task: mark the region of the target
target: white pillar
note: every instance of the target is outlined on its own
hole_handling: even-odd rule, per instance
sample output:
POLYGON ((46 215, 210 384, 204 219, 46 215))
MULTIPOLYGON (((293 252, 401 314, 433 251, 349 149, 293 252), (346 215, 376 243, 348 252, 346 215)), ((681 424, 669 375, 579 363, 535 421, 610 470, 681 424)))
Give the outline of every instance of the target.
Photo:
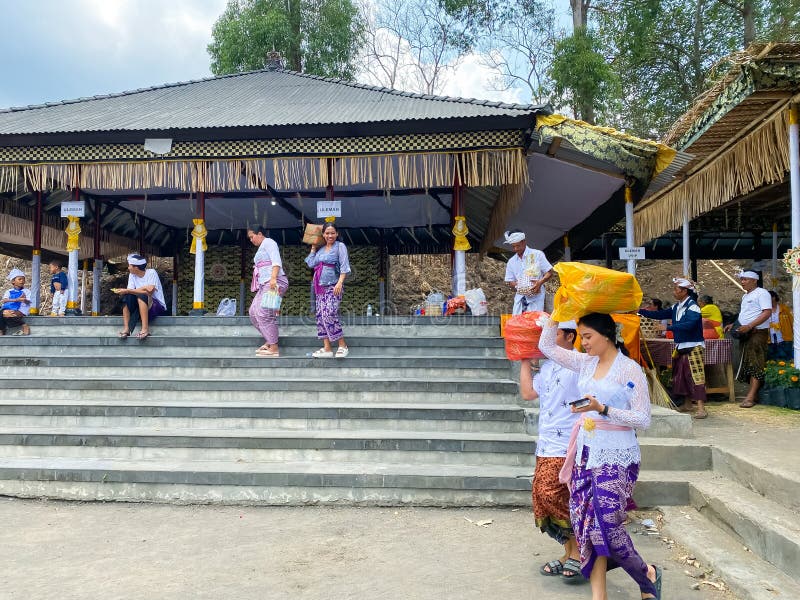
POLYGON ((40 313, 40 298, 41 276, 41 250, 34 249, 32 255, 31 288, 30 286, 31 296, 30 315, 36 315, 40 313))
POLYGON ((453 296, 464 296, 466 289, 466 264, 465 251, 458 250, 454 252, 454 263, 453 286, 453 296))
POLYGON ((194 280, 193 305, 192 314, 205 314, 204 301, 204 250, 199 240, 196 246, 195 261, 194 280))
POLYGON ((78 256, 79 250, 73 250, 68 253, 68 268, 67 272, 68 282, 68 293, 66 315, 72 315, 79 314, 78 295, 78 256))
POLYGON ((689 223, 688 212, 684 211, 683 220, 683 275, 688 277, 691 273, 690 256, 690 240, 689 223))
POLYGON ((92 310, 91 312, 92 316, 99 316, 100 312, 101 282, 101 278, 103 266, 103 259, 98 258, 93 261, 93 279, 92 302, 92 310))
POLYGON ((569 244, 568 234, 563 235, 564 253, 564 261, 567 262, 571 261, 571 248, 569 244))
MULTIPOLYGON (((791 231, 792 247, 800 246, 800 163, 798 133, 800 118, 797 105, 793 105, 790 109, 789 120, 789 147, 790 169, 791 211, 791 231)), ((793 309, 795 314, 793 332, 794 336, 793 340, 794 360, 795 365, 800 364, 800 317, 798 313, 800 309, 800 286, 793 284, 792 299, 793 309)))
MULTIPOLYGON (((634 215, 633 194, 631 188, 627 187, 625 189, 625 219, 626 241, 626 246, 629 248, 633 248, 635 244, 634 237, 634 215)), ((636 259, 629 259, 627 262, 627 272, 635 276, 636 268, 636 259)))
POLYGON ((178 284, 176 279, 173 279, 172 284, 172 301, 171 305, 172 307, 171 312, 172 316, 177 316, 178 294, 178 284))
POLYGON ((88 266, 88 260, 85 258, 81 275, 80 302, 79 301, 81 314, 85 314, 86 283, 88 266))

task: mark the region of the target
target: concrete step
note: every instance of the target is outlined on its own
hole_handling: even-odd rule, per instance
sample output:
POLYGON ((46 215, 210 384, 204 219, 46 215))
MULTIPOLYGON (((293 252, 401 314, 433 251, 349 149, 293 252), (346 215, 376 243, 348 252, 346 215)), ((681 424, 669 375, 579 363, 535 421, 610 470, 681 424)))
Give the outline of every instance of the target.
POLYGON ((492 359, 480 357, 461 358, 451 361, 441 361, 434 357, 406 358, 395 357, 369 358, 351 356, 343 360, 328 360, 309 358, 282 358, 272 359, 251 355, 237 358, 187 357, 173 358, 132 356, 128 357, 82 356, 8 358, 0 358, 0 366, 7 377, 30 378, 39 375, 44 367, 51 378, 62 379, 74 377, 77 372, 83 377, 110 379, 118 376, 121 371, 136 369, 145 372, 148 378, 170 378, 183 379, 224 378, 240 379, 267 376, 273 378, 285 377, 294 378, 300 376, 313 378, 340 377, 429 378, 463 378, 502 379, 510 376, 509 362, 500 358, 492 359))
MULTIPOLYGON (((342 315, 342 326, 347 336, 414 337, 465 335, 480 337, 499 337, 499 317, 448 317, 436 318, 414 317, 371 317, 342 315)), ((162 317, 153 323, 153 332, 167 332, 171 335, 188 335, 201 336, 212 335, 243 336, 252 335, 255 331, 248 317, 238 317, 226 318, 207 316, 203 317, 162 317)), ((74 335, 77 327, 86 335, 114 335, 121 325, 121 316, 109 317, 75 317, 55 318, 47 317, 29 318, 33 336, 69 337, 74 335)), ((314 316, 304 317, 280 317, 279 324, 281 334, 288 337, 315 334, 316 326, 314 316)))
MULTIPOLYGON (((765 461, 760 459, 758 453, 749 448, 736 449, 726 445, 725 450, 715 445, 713 449, 713 468, 715 473, 727 478, 758 494, 782 505, 795 513, 800 512, 800 480, 796 468, 787 468, 788 465, 775 464, 774 460, 765 461)), ((788 459, 794 464, 794 456, 788 459)), ((774 452, 774 448, 767 451, 774 452)), ((785 450, 781 452, 786 454, 785 450)))
POLYGON ((743 547, 740 539, 724 531, 693 508, 689 507, 665 507, 661 509, 664 515, 662 534, 676 541, 684 547, 703 564, 709 566, 722 578, 733 593, 741 600, 794 600, 800 597, 800 585, 783 571, 750 552, 743 547))
POLYGON ((800 573, 796 570, 800 562, 800 523, 797 518, 797 513, 726 478, 716 474, 690 479, 690 504, 710 521, 738 540, 758 557, 765 560, 800 582, 800 573))
MULTIPOLYGON (((134 339, 120 340, 115 334, 108 336, 85 336, 81 332, 79 336, 68 337, 0 336, 0 356, 11 357, 65 354, 101 353, 116 356, 127 356, 134 352, 137 356, 148 356, 151 352, 156 356, 252 356, 255 349, 263 344, 263 338, 254 335, 238 337, 226 336, 168 336, 155 333, 144 342, 134 339)), ((452 337, 356 337, 347 337, 352 357, 377 355, 388 356, 436 356, 443 360, 465 357, 504 357, 503 340, 494 338, 452 337)), ((315 337, 282 337, 279 342, 282 356, 302 357, 320 348, 322 343, 315 337)))
MULTIPOLYGON (((674 438, 682 440, 686 440, 692 437, 692 420, 690 415, 656 406, 651 406, 651 426, 646 430, 636 432, 640 438, 674 438)), ((539 407, 525 408, 525 431, 532 435, 538 435, 538 425, 539 407)), ((530 403, 519 401, 528 407, 530 403)))
POLYGON ((445 506, 525 506, 530 504, 530 469, 526 467, 424 464, 393 464, 390 471, 383 464, 321 462, 309 463, 278 462, 274 463, 246 462, 194 461, 187 463, 162 460, 141 461, 51 458, 4 459, 0 465, 0 495, 71 500, 82 500, 151 502, 286 505, 321 504, 445 506))
POLYGON ((496 434, 456 432, 394 431, 347 431, 341 430, 305 431, 234 429, 158 429, 147 427, 60 428, 0 427, 0 454, 3 458, 16 457, 57 457, 133 459, 137 460, 164 459, 179 461, 234 461, 241 460, 261 462, 293 461, 298 462, 332 461, 337 462, 379 462, 389 465, 398 463, 459 464, 526 466, 533 472, 535 446, 533 438, 524 434, 496 434))
POLYGON ((389 431, 450 431, 496 433, 523 433, 522 409, 507 405, 411 404, 296 404, 276 403, 272 404, 239 402, 199 402, 195 400, 182 403, 151 400, 135 400, 93 401, 80 398, 73 400, 37 399, 20 405, 16 400, 0 399, 0 427, 100 427, 107 426, 173 429, 243 428, 281 430, 372 430, 381 429, 389 431))
POLYGON ((316 393, 330 395, 352 392, 376 392, 402 395, 414 393, 443 393, 456 394, 478 392, 500 394, 516 394, 518 386, 511 380, 455 379, 449 380, 443 379, 364 377, 283 378, 267 377, 252 379, 205 378, 201 380, 162 378, 133 379, 130 373, 126 378, 112 379, 103 379, 76 376, 68 380, 55 380, 47 378, 27 378, 0 376, 0 389, 9 390, 101 390, 108 392, 139 390, 156 391, 232 392, 247 391, 267 392, 272 391, 284 392, 299 391, 312 395, 316 393))
MULTIPOLYGON (((324 386, 273 386, 271 382, 256 389, 229 389, 215 380, 213 387, 204 388, 202 381, 190 386, 183 386, 179 380, 167 385, 161 381, 123 388, 113 389, 109 386, 101 386, 94 379, 88 388, 81 382, 72 395, 86 401, 115 402, 121 401, 140 402, 144 400, 182 403, 203 402, 223 402, 230 403, 245 402, 271 405, 288 403, 321 404, 383 404, 391 402, 412 403, 422 407, 431 404, 460 404, 491 405, 503 404, 512 407, 522 407, 516 391, 499 392, 494 390, 468 390, 455 393, 447 389, 421 390, 386 389, 380 385, 370 387, 359 384, 358 389, 344 391, 336 389, 326 381, 324 386)), ((67 398, 67 393, 52 385, 24 388, 0 379, 0 385, 6 395, 11 394, 17 403, 25 403, 57 394, 59 398, 67 398)))

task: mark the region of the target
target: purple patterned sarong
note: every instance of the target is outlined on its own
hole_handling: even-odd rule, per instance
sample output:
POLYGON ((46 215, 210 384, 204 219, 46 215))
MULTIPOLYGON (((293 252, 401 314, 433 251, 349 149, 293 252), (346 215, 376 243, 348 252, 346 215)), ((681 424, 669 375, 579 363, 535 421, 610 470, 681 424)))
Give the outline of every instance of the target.
MULTIPOLYGON (((268 291, 270 287, 268 281, 258 287, 258 291, 251 304, 248 313, 252 324, 261 334, 264 338, 267 344, 277 344, 279 337, 277 318, 278 311, 261 307, 262 295, 268 291)), ((289 285, 288 278, 284 275, 278 275, 277 280, 278 293, 282 298, 285 294, 289 285)))
POLYGON ((617 465, 604 465, 598 468, 587 469, 580 465, 585 463, 585 458, 574 466, 571 483, 570 516, 581 556, 581 571, 584 577, 589 579, 597 557, 602 556, 607 557, 608 570, 621 566, 637 583, 642 593, 656 594, 655 586, 647 577, 648 566, 637 552, 624 525, 627 511, 637 507, 632 499, 633 489, 639 473, 639 464, 624 467, 617 465))
POLYGON ((319 339, 327 339, 332 342, 337 341, 343 337, 343 333, 339 316, 339 306, 342 298, 333 293, 334 286, 326 286, 322 294, 316 294, 316 311, 317 335, 319 339))

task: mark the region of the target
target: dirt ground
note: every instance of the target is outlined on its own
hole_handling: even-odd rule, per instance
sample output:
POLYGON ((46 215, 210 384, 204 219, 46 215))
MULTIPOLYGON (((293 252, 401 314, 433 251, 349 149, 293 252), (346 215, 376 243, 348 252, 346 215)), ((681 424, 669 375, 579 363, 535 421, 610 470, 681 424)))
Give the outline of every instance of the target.
MULTIPOLYGON (((568 600, 588 598, 589 585, 571 586, 538 573, 538 566, 556 557, 559 546, 534 529, 529 510, 300 507, 296 508, 184 506, 27 501, 4 499, 0 501, 0 516, 4 525, 0 534, 0 596, 8 600, 179 599, 293 599, 324 600, 351 599, 568 600)), ((633 515, 632 536, 646 560, 664 565, 664 597, 703 600, 736 600, 703 580, 720 585, 712 576, 702 577, 705 570, 686 564, 685 552, 662 541, 659 535, 641 535, 640 519, 658 517, 654 512, 633 515)), ((609 575, 609 597, 618 600, 636 600, 641 597, 631 579, 618 569, 609 575)))

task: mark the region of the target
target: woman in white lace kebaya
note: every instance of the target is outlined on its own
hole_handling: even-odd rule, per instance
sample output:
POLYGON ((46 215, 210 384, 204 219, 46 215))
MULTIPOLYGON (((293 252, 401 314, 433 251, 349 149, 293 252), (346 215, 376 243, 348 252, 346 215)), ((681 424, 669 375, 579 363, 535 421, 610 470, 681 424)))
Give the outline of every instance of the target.
POLYGON ((635 429, 646 429, 650 423, 650 397, 644 373, 636 362, 628 358, 612 318, 607 314, 591 313, 578 320, 578 330, 585 353, 572 352, 556 345, 557 323, 546 318, 539 345, 541 351, 557 363, 579 374, 578 389, 581 396, 590 399, 589 405, 571 410, 581 414, 572 431, 569 449, 560 479, 570 486, 570 517, 581 554, 581 572, 591 583, 593 600, 607 600, 606 571, 621 566, 638 584, 643 598, 661 598, 661 568, 646 564, 636 551, 624 525, 627 511, 636 508, 631 495, 638 475, 641 456, 635 429))

